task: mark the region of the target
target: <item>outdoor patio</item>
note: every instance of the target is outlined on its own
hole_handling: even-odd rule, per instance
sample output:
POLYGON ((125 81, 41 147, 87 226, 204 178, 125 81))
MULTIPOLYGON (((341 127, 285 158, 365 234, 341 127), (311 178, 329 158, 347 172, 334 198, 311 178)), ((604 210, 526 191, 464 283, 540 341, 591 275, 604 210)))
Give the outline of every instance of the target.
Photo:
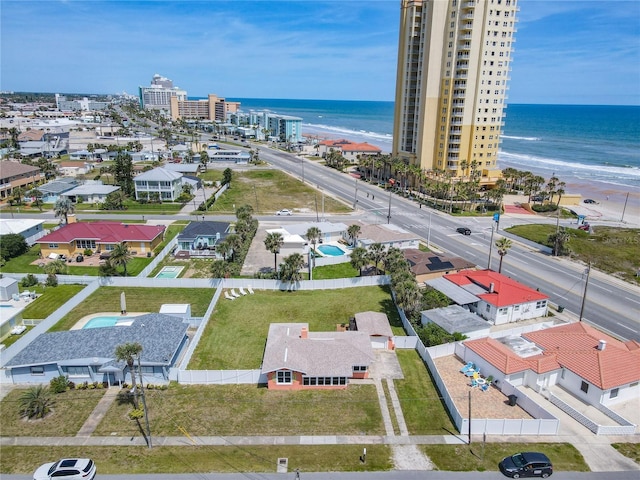
POLYGON ((471 379, 459 371, 465 365, 455 354, 434 359, 434 362, 459 412, 464 418, 468 418, 469 402, 469 392, 471 392, 472 418, 520 419, 532 419, 529 414, 519 406, 508 406, 508 399, 498 388, 491 386, 484 392, 478 387, 470 387, 471 379))

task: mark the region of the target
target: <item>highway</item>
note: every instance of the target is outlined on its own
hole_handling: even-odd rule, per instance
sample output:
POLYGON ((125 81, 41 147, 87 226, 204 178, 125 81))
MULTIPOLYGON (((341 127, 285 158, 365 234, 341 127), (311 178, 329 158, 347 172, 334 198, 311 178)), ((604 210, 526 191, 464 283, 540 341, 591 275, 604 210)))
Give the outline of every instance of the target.
MULTIPOLYGON (((266 148, 259 148, 261 159, 301 179, 325 193, 341 199, 352 206, 356 204, 356 215, 372 223, 392 223, 420 236, 443 252, 465 258, 476 263, 480 268, 487 268, 489 261, 489 250, 493 220, 486 217, 481 218, 473 217, 455 218, 428 208, 419 208, 418 204, 395 194, 388 193, 377 187, 304 158, 266 148), (466 226, 472 230, 472 236, 465 236, 455 232, 457 226, 466 226)), ((555 257, 518 242, 513 242, 513 246, 508 252, 503 261, 502 273, 548 295, 552 302, 579 316, 581 312, 587 274, 585 266, 564 258, 555 257)), ((623 340, 640 340, 640 288, 591 269, 582 319, 623 340)), ((491 268, 498 270, 499 257, 493 246, 491 268)), ((518 219, 503 219, 500 226, 519 224, 518 219)), ((501 235, 499 229, 494 235, 494 243, 501 235)), ((534 222, 542 222, 539 217, 534 222)))

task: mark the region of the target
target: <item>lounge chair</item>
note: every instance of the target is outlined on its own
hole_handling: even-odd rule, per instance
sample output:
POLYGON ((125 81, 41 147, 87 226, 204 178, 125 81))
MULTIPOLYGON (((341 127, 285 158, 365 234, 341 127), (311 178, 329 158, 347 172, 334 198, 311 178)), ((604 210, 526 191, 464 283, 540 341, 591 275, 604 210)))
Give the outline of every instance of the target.
POLYGON ((231 290, 231 295, 236 298, 242 297, 241 296, 241 295, 234 291, 236 290, 234 289, 231 290))
POLYGON ((247 288, 247 289, 250 294, 254 294, 254 292, 250 284, 247 288))
POLYGON ((245 295, 247 295, 247 293, 242 286, 241 288, 240 286, 239 290, 240 294, 244 296, 245 295))
POLYGON ((478 383, 476 379, 474 377, 471 381, 471 385, 469 386, 474 387, 478 386, 478 383))
POLYGON ((468 362, 467 364, 463 366, 460 370, 461 373, 465 373, 470 370, 475 370, 475 366, 472 362, 468 362))
POLYGON ((490 384, 486 383, 480 386, 480 387, 482 391, 487 391, 489 387, 489 385, 490 384))
POLYGON ((224 295, 225 297, 226 298, 230 300, 235 300, 235 297, 231 296, 229 293, 229 291, 225 291, 224 295))

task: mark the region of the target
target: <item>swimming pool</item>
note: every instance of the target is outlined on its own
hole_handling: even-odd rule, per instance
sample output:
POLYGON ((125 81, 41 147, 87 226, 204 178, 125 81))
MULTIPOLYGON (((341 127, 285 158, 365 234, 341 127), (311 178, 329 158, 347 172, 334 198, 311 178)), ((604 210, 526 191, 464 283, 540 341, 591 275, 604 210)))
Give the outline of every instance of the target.
POLYGON ((165 266, 156 276, 155 278, 164 278, 173 279, 178 277, 181 272, 184 268, 180 266, 165 266))
POLYGON ((337 246, 333 245, 318 245, 317 250, 321 252, 323 255, 328 256, 341 256, 347 254, 344 250, 337 246))
POLYGON ((126 325, 130 325, 134 317, 116 316, 99 316, 91 319, 81 328, 86 329, 108 327, 119 325, 125 326, 126 325))

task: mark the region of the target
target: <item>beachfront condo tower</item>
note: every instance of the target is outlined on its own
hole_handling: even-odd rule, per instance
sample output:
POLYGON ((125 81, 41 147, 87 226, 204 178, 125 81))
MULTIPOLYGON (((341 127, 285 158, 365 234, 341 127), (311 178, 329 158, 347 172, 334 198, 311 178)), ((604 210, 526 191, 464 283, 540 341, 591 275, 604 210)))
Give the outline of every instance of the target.
POLYGON ((519 9, 516 0, 401 0, 400 28, 393 138, 393 156, 427 171, 447 172, 454 177, 480 177, 480 183, 488 186, 494 184, 500 175, 497 165, 497 157, 504 120, 509 77, 516 29, 516 15, 519 9))

